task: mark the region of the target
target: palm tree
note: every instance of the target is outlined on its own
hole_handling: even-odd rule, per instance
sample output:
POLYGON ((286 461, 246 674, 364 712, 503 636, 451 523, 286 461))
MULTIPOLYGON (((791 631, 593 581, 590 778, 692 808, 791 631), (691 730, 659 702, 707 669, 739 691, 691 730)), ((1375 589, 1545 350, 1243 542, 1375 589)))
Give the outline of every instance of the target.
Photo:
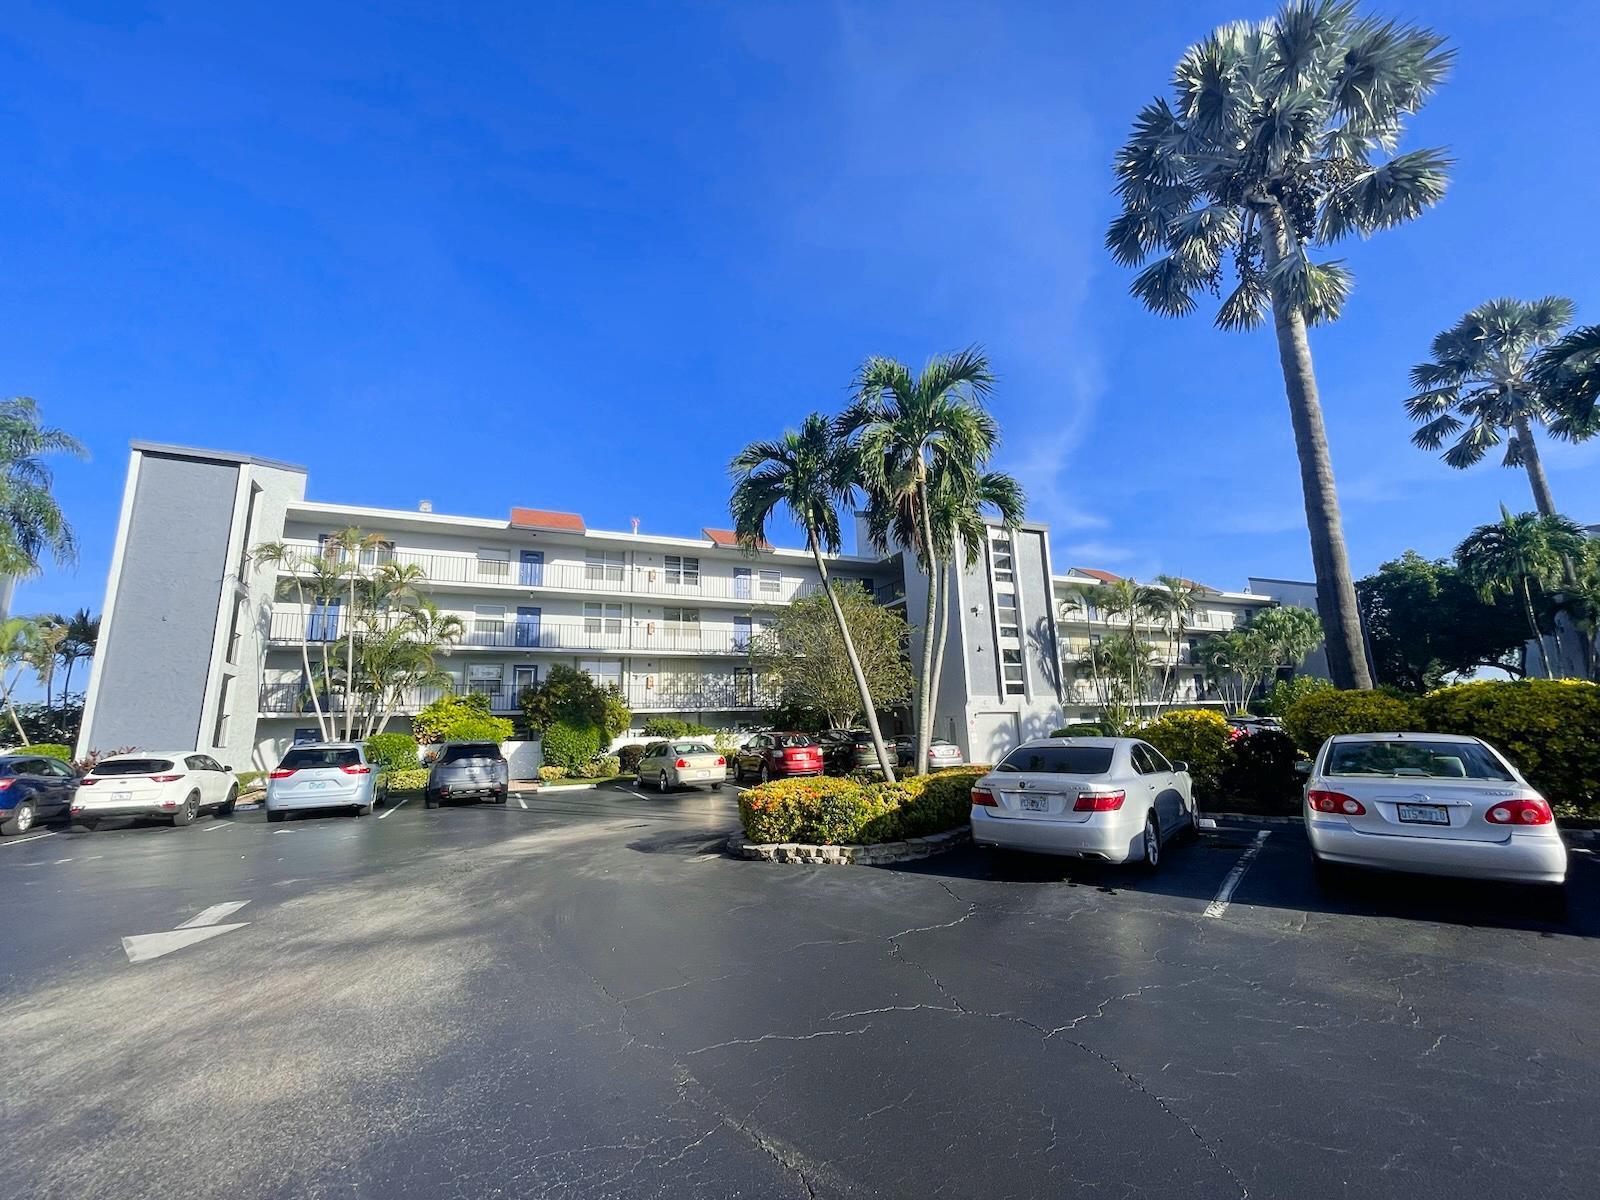
POLYGON ((1207 590, 1203 586, 1183 578, 1170 575, 1160 575, 1150 589, 1150 601, 1153 612, 1168 632, 1168 650, 1162 672, 1159 702, 1164 704, 1169 698, 1174 685, 1173 677, 1181 652, 1183 642, 1196 608, 1197 598, 1207 590))
POLYGON ((752 442, 735 456, 728 467, 734 482, 730 498, 730 510, 739 542, 749 553, 756 553, 767 543, 765 526, 780 504, 803 529, 836 621, 884 779, 895 780, 894 765, 881 733, 874 701, 842 608, 834 589, 822 552, 837 553, 843 544, 838 512, 840 505, 853 505, 855 490, 850 469, 851 459, 826 416, 812 412, 797 431, 786 431, 781 440, 752 442))
POLYGON ((1431 341, 1431 359, 1412 368, 1411 379, 1416 393, 1405 402, 1408 414, 1421 425, 1411 440, 1422 449, 1437 450, 1450 438, 1456 438, 1442 456, 1447 465, 1463 470, 1477 463, 1501 441, 1502 431, 1511 432, 1502 464, 1526 469, 1538 512, 1547 516, 1557 512, 1534 437, 1533 426, 1548 421, 1547 402, 1531 371, 1536 350, 1553 342, 1575 313, 1572 301, 1556 295, 1530 302, 1504 298, 1481 304, 1431 341))
POLYGON ((25 669, 37 666, 43 645, 40 620, 32 617, 16 617, 0 620, 0 697, 22 746, 30 744, 15 708, 12 695, 25 669))
POLYGON ((33 575, 39 568, 41 556, 49 555, 61 566, 69 565, 76 559, 76 542, 71 528, 51 492, 52 475, 41 457, 51 454, 66 454, 85 459, 87 452, 78 440, 58 429, 41 426, 41 412, 33 399, 19 397, 0 401, 0 574, 11 576, 33 575))
POLYGON ((1535 380, 1544 397, 1549 414, 1549 428, 1552 434, 1570 441, 1583 441, 1600 433, 1600 324, 1576 328, 1543 350, 1536 361, 1534 372, 1535 380))
POLYGON ((869 358, 858 372, 854 400, 836 422, 837 432, 850 440, 857 473, 869 500, 869 533, 880 551, 888 551, 891 530, 899 544, 917 558, 928 584, 918 688, 916 772, 925 771, 932 734, 934 660, 940 599, 940 535, 934 527, 932 486, 936 483, 956 495, 975 495, 999 439, 998 425, 982 404, 995 382, 986 356, 976 347, 931 359, 918 376, 893 358, 869 358))
POLYGON ((80 660, 93 658, 99 636, 100 618, 92 616, 86 608, 80 608, 66 620, 66 636, 58 650, 64 669, 63 689, 61 695, 64 708, 70 693, 70 683, 75 663, 80 660))
POLYGON ((1338 318, 1353 279, 1340 261, 1312 261, 1311 250, 1354 234, 1364 235, 1409 221, 1443 196, 1448 157, 1436 148, 1392 154, 1407 116, 1419 108, 1442 81, 1453 57, 1439 36, 1424 29, 1359 14, 1348 0, 1291 0, 1271 21, 1223 26, 1186 53, 1175 71, 1172 104, 1158 98, 1143 109, 1115 163, 1116 189, 1124 208, 1108 229, 1106 244, 1120 265, 1136 266, 1157 255, 1135 278, 1130 289, 1149 309, 1179 317, 1195 311, 1199 292, 1221 290, 1226 260, 1231 259, 1237 279, 1219 308, 1215 323, 1229 330, 1257 329, 1271 312, 1298 455, 1320 611, 1329 634, 1329 666, 1339 687, 1371 686, 1306 326, 1338 318))
POLYGON ((1546 679, 1553 677, 1551 663, 1535 613, 1532 594, 1534 588, 1546 589, 1559 583, 1565 562, 1583 558, 1586 539, 1582 529, 1565 517, 1528 513, 1514 515, 1502 504, 1502 521, 1476 528, 1457 548, 1454 555, 1461 573, 1486 601, 1498 594, 1513 595, 1520 597, 1532 640, 1536 643, 1546 679))

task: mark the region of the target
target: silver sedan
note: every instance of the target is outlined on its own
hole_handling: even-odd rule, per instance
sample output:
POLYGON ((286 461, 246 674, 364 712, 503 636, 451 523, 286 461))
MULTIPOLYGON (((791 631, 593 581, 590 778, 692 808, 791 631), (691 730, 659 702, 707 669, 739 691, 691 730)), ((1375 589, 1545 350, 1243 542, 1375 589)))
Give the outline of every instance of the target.
POLYGON ((971 818, 973 837, 976 844, 1014 850, 1079 857, 1112 863, 1142 862, 1152 870, 1159 865, 1165 845, 1175 836, 1197 828, 1192 783, 1184 762, 1169 762, 1149 743, 1129 738, 1041 738, 1023 743, 973 786, 971 818))
POLYGON ((1475 737, 1425 733, 1382 733, 1330 737, 1309 768, 1304 800, 1307 832, 1319 871, 1337 865, 1560 886, 1566 877, 1567 853, 1546 800, 1491 746, 1475 737))

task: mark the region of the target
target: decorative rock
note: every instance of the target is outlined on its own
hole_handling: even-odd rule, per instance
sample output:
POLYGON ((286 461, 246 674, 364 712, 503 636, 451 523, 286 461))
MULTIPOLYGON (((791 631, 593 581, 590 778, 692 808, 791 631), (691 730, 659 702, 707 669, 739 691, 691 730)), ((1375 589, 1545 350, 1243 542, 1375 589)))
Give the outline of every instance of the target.
POLYGON ((962 827, 937 834, 900 841, 868 845, 818 845, 787 843, 777 844, 749 843, 741 832, 729 836, 726 847, 731 855, 751 860, 822 865, 877 865, 916 860, 944 852, 970 841, 970 829, 962 827))

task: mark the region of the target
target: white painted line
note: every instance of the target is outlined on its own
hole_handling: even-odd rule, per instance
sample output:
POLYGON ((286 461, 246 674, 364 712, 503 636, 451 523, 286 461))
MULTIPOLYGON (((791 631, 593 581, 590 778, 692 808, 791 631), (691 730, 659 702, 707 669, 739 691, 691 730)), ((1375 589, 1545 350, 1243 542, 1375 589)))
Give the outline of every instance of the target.
POLYGON ((407 802, 411 797, 407 796, 392 807, 387 809, 384 813, 379 814, 378 819, 381 820, 395 812, 407 802))
POLYGON ((1255 842, 1246 849, 1224 880, 1215 898, 1206 908, 1204 916, 1208 918, 1221 918, 1229 906, 1232 896, 1252 861, 1260 852, 1271 832, 1266 830, 1262 830, 1257 833, 1255 842))
POLYGON ((71 862, 76 860, 72 857, 66 857, 55 861, 52 865, 60 865, 71 862))
POLYGON ((281 830, 272 831, 274 835, 291 834, 298 833, 299 829, 279 829, 281 830))
POLYGON ((7 839, 0 841, 0 845, 18 845, 56 835, 52 832, 41 832, 14 839, 7 839))
POLYGON ((213 823, 201 832, 209 832, 226 827, 234 823, 230 821, 219 821, 213 823))
POLYGON ((84 861, 93 861, 102 859, 106 856, 102 855, 93 855, 95 856, 90 856, 84 861))
POLYGON ((123 937, 122 944, 130 964, 146 962, 183 948, 246 926, 247 922, 227 925, 213 925, 200 928, 182 929, 169 932, 123 937))
POLYGON ((238 902, 227 902, 211 905, 189 920, 178 925, 176 929, 186 929, 203 927, 217 924, 249 903, 247 900, 238 902))
POLYGON ((520 807, 524 810, 528 810, 528 807, 524 799, 519 794, 516 798, 520 807))

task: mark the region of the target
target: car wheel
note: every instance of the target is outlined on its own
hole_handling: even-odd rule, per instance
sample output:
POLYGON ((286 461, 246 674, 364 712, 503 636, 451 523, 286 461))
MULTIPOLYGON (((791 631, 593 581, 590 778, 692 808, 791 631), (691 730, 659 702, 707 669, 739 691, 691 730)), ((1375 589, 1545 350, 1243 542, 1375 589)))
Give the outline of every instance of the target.
POLYGON ((431 809, 436 807, 438 803, 434 793, 425 789, 424 796, 424 808, 431 809))
POLYGON ((508 802, 508 790, 503 790, 495 796, 494 801, 495 803, 503 805, 508 802))
POLYGON ((223 804, 216 809, 214 815, 218 817, 228 816, 232 814, 235 810, 238 795, 237 788, 232 788, 223 804))
POLYGON ((268 823, 279 823, 283 821, 287 814, 282 811, 277 811, 267 810, 266 817, 268 823))
POLYGON ((659 793, 665 794, 669 790, 670 786, 669 779, 666 771, 662 770, 659 774, 657 780, 656 788, 659 793))
POLYGON ((23 799, 16 806, 10 819, 0 822, 0 833, 10 836, 23 834, 29 831, 35 823, 36 813, 32 799, 23 799))
POLYGON ((1142 837, 1142 846, 1145 868, 1150 871, 1158 870, 1161 862, 1162 846, 1158 820, 1153 810, 1147 816, 1142 837))
POLYGON ((771 775, 770 770, 767 764, 763 763, 759 771, 759 783, 765 784, 771 781, 771 775))
POLYGON ((199 792, 191 792, 180 809, 172 815, 171 822, 174 827, 187 826, 193 822, 199 812, 199 792))

